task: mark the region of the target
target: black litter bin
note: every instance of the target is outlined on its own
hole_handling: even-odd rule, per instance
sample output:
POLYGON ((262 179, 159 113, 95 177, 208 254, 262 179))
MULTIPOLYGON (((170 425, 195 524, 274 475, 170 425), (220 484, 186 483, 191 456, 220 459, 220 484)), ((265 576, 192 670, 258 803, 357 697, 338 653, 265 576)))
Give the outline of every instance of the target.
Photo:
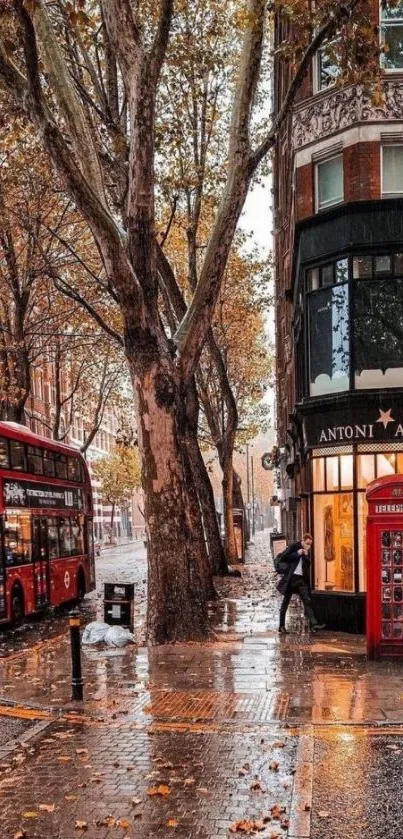
POLYGON ((127 628, 133 633, 134 605, 134 583, 104 583, 104 622, 110 625, 119 625, 127 628))

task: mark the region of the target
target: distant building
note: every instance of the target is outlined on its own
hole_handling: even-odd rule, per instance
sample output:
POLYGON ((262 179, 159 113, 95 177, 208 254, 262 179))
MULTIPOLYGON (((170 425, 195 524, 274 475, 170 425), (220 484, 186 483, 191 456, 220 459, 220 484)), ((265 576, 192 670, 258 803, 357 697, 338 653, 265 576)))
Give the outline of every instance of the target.
MULTIPOLYGON (((91 444, 85 453, 92 481, 94 504, 94 538, 101 543, 108 541, 111 537, 119 541, 125 541, 131 538, 137 533, 142 534, 144 529, 144 521, 139 511, 142 507, 141 499, 138 493, 134 495, 133 502, 127 509, 115 509, 113 533, 110 534, 111 507, 101 499, 99 491, 99 482, 92 473, 91 464, 99 458, 111 453, 116 443, 116 435, 122 420, 112 404, 106 406, 101 425, 91 444)), ((26 409, 27 424, 35 433, 51 438, 55 411, 55 374, 53 364, 45 358, 34 369, 32 381, 32 393, 27 402, 26 409)), ((68 402, 62 411, 60 429, 62 435, 68 429, 63 441, 78 448, 82 446, 90 429, 89 410, 84 406, 80 407, 80 398, 78 393, 75 403, 78 409, 73 410, 72 422, 67 421, 71 406, 68 402)))
MULTIPOLYGON (((366 582, 366 554, 365 533, 367 509, 364 487, 377 477, 403 471, 403 54, 401 48, 403 33, 403 1, 385 6, 373 1, 374 24, 380 25, 381 36, 388 48, 383 58, 385 101, 377 106, 363 86, 336 87, 338 68, 333 65, 326 46, 316 55, 293 109, 278 138, 274 166, 275 210, 277 372, 277 411, 278 441, 281 457, 283 527, 290 540, 309 529, 314 535, 313 580, 316 612, 330 627, 359 631, 363 629, 366 582)), ((290 64, 277 56, 274 82, 275 112, 280 108, 289 82, 290 64)), ((278 16, 275 35, 277 45, 287 38, 289 22, 278 16)))

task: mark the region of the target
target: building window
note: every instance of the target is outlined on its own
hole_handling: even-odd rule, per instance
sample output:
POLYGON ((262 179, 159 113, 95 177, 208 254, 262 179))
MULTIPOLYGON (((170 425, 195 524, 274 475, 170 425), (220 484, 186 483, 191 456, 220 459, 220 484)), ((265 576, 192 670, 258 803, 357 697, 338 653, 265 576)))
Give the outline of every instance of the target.
POLYGON ((403 0, 398 0, 392 4, 386 3, 381 3, 381 39, 384 45, 385 49, 382 59, 382 64, 385 69, 390 70, 403 69, 403 53, 402 49, 403 35, 403 0))
POLYGON ((348 390, 350 385, 349 371, 350 365, 349 338, 349 291, 348 282, 341 285, 324 288, 311 295, 309 301, 309 329, 310 385, 309 396, 315 396, 348 390))
POLYGON ((401 387, 403 379, 403 279, 388 278, 380 279, 374 278, 356 281, 354 291, 354 355, 355 363, 354 380, 356 389, 391 387, 401 387))
POLYGON ((382 147, 382 197, 392 197, 403 194, 403 145, 392 145, 382 147))
POLYGON ((346 256, 306 270, 307 313, 309 338, 308 347, 309 390, 308 395, 312 397, 349 390, 351 386, 358 390, 377 388, 401 388, 403 380, 403 256, 401 252, 380 253, 373 255, 367 254, 355 255, 350 261, 346 256), (354 367, 350 369, 353 357, 354 367))
POLYGON ((329 159, 317 164, 316 169, 317 205, 317 210, 322 210, 342 202, 344 198, 343 179, 343 159, 342 155, 338 155, 329 159))
POLYGON ((332 41, 322 47, 317 53, 316 74, 316 85, 317 91, 323 90, 335 84, 337 79, 340 74, 340 67, 337 61, 337 57, 335 53, 335 48, 336 42, 332 41))

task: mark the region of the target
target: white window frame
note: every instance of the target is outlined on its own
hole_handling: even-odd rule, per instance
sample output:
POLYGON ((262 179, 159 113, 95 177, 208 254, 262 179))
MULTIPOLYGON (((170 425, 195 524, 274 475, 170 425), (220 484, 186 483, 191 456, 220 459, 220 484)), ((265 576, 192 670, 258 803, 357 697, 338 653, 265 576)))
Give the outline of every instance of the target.
POLYGON ((315 213, 323 212, 335 206, 338 206, 344 202, 344 169, 343 152, 338 152, 315 162, 315 213), (342 178, 343 182, 342 187, 342 195, 340 199, 324 206, 319 206, 319 167, 324 164, 328 163, 337 158, 341 158, 342 166, 342 178))
POLYGON ((381 198, 396 197, 403 196, 403 191, 391 192, 384 192, 384 148, 394 148, 398 147, 403 148, 403 142, 399 143, 398 142, 394 143, 390 142, 391 143, 385 143, 381 145, 380 164, 380 178, 381 194, 381 198))
MULTIPOLYGON (((380 45, 384 42, 382 30, 385 25, 382 20, 382 0, 379 0, 379 43, 380 45)), ((403 74, 403 68, 393 68, 384 67, 383 62, 383 54, 380 54, 379 59, 382 68, 385 73, 392 74, 403 74)), ((402 19, 399 18, 403 27, 403 12, 402 15, 402 19)), ((386 27, 388 24, 386 22, 386 27)), ((394 24, 389 24, 390 25, 394 24)))

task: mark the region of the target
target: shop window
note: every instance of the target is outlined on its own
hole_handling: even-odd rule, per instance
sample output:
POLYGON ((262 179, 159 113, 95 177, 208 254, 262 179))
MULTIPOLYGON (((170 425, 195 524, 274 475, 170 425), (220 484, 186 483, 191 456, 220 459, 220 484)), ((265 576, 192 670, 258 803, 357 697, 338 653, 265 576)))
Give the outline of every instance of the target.
POLYGON ((0 466, 4 468, 9 468, 9 460, 8 441, 6 438, 0 437, 0 466))
POLYGON ((322 266, 321 271, 321 287, 325 287, 334 284, 334 262, 322 266))
POLYGON ((317 164, 316 170, 317 188, 317 210, 322 210, 342 202, 344 197, 343 178, 343 158, 341 154, 323 162, 317 164))
POLYGON ((349 259, 346 258, 336 261, 335 266, 335 282, 338 284, 343 283, 348 281, 348 260, 349 259))
POLYGON ((10 462, 11 468, 17 470, 21 471, 25 471, 26 467, 25 460, 25 449, 24 444, 14 440, 10 440, 10 462))
POLYGON ((326 458, 326 486, 328 491, 337 490, 339 489, 339 460, 338 456, 326 458))
POLYGON ((43 474, 43 468, 42 449, 38 447, 28 446, 27 449, 27 455, 28 471, 39 475, 43 474))
POLYGON ((324 458, 313 458, 313 491, 316 492, 325 491, 325 479, 324 458))
POLYGON ((403 279, 380 279, 376 280, 357 281, 355 285, 354 300, 354 337, 355 383, 356 389, 392 387, 401 387, 403 379, 403 279))
POLYGON ((358 542, 359 564, 359 590, 362 592, 366 591, 367 587, 366 572, 366 530, 368 510, 368 505, 365 493, 360 491, 357 495, 358 528, 358 542))
POLYGON ((389 3, 381 3, 381 40, 385 47, 382 57, 382 65, 386 70, 403 69, 403 53, 402 49, 403 35, 403 0, 397 0, 397 2, 389 3))
POLYGON ((341 455, 340 458, 340 489, 353 489, 353 455, 341 455))
POLYGON ((391 145, 382 147, 382 193, 383 197, 392 197, 403 193, 403 145, 391 145))
POLYGON ((367 485, 375 479, 375 458, 373 454, 362 454, 357 456, 357 484, 359 488, 366 488, 367 485))
POLYGON ((386 454, 376 454, 376 476, 377 478, 390 475, 395 474, 396 466, 396 453, 390 453, 386 454))
POLYGON ((310 378, 310 395, 312 396, 348 390, 350 382, 349 373, 350 361, 349 338, 349 289, 347 284, 319 290, 309 298, 310 378))
POLYGON ((338 493, 314 496, 314 539, 315 561, 315 587, 319 590, 354 591, 354 534, 353 493, 338 493))
POLYGON ((13 566, 31 563, 32 555, 31 526, 31 517, 30 513, 8 513, 5 519, 4 532, 4 536, 5 558, 7 566, 13 566))
POLYGON ((396 275, 403 275, 403 253, 396 253, 394 256, 394 270, 396 275))

